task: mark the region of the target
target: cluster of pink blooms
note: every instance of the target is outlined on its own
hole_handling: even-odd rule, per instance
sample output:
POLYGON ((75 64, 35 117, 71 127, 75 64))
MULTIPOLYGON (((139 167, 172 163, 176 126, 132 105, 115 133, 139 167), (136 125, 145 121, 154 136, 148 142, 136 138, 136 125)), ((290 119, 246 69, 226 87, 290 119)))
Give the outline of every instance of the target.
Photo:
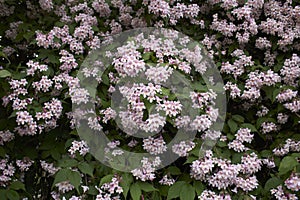
POLYGON ((294 86, 296 86, 298 82, 297 83, 297 79, 300 75, 300 58, 297 54, 293 54, 291 58, 285 60, 283 68, 280 71, 281 75, 283 75, 283 80, 286 84, 294 86))
POLYGON ((206 190, 204 190, 198 198, 200 200, 214 200, 212 199, 217 200, 231 200, 231 198, 229 194, 220 194, 220 195, 215 193, 214 191, 206 190))
POLYGON ((119 196, 123 191, 122 187, 120 187, 120 178, 115 176, 115 177, 112 178, 111 182, 105 183, 99 188, 96 187, 96 188, 99 192, 100 193, 96 196, 96 200, 109 200, 107 199, 115 200, 119 200, 120 198, 120 196, 119 196))
MULTIPOLYGON (((79 79, 73 77, 76 69, 82 60, 82 56, 110 41, 110 36, 128 29, 148 26, 163 27, 167 25, 177 26, 184 22, 185 27, 206 32, 201 42, 207 47, 210 57, 218 60, 221 72, 226 78, 224 89, 228 91, 231 100, 245 102, 240 106, 249 108, 257 103, 262 106, 254 115, 261 118, 273 115, 272 106, 265 104, 265 86, 276 89, 272 97, 282 110, 276 113, 277 122, 265 121, 257 128, 267 136, 279 131, 281 126, 293 120, 291 116, 298 116, 300 105, 298 90, 300 72, 300 57, 296 52, 300 51, 299 37, 300 8, 296 1, 262 0, 249 0, 245 2, 234 0, 210 0, 197 4, 191 2, 176 0, 111 1, 101 0, 94 0, 87 2, 72 0, 61 1, 39 0, 37 5, 28 1, 24 2, 27 9, 24 14, 34 21, 40 18, 39 13, 55 14, 61 20, 49 31, 36 31, 35 41, 39 48, 57 52, 57 64, 51 61, 51 55, 42 60, 36 55, 36 59, 28 59, 25 72, 26 77, 19 79, 7 78, 11 91, 2 98, 2 105, 9 109, 13 109, 17 126, 12 130, 0 130, 0 145, 4 146, 18 135, 31 136, 50 131, 58 126, 58 120, 65 114, 63 107, 64 98, 71 98, 72 103, 79 104, 90 102, 88 90, 79 87, 79 79), (207 21, 204 16, 213 16, 207 21), (98 31, 99 27, 106 29, 98 31), (249 52, 249 46, 254 52, 249 52), (40 98, 50 96, 48 99, 40 98)), ((195 71, 203 74, 207 68, 206 63, 202 62, 201 47, 197 46, 192 50, 187 49, 189 38, 179 38, 175 32, 170 31, 165 34, 165 39, 147 38, 142 34, 133 41, 117 49, 117 53, 107 52, 107 57, 113 57, 113 65, 118 73, 109 75, 110 83, 109 92, 113 93, 115 89, 114 85, 123 77, 135 77, 145 72, 145 79, 153 83, 145 84, 135 83, 131 86, 124 86, 119 89, 129 103, 127 110, 118 113, 110 107, 102 109, 98 118, 88 117, 88 125, 94 130, 102 130, 104 126, 119 115, 124 131, 132 136, 141 130, 147 132, 159 132, 166 124, 166 118, 172 118, 175 128, 190 127, 205 134, 200 137, 214 139, 220 138, 221 133, 208 130, 217 119, 218 110, 213 107, 216 96, 213 91, 203 92, 194 91, 189 94, 194 108, 203 109, 204 113, 192 119, 188 116, 179 116, 184 109, 182 101, 168 99, 168 96, 161 97, 164 89, 160 84, 167 83, 176 69, 190 76, 193 71, 190 64, 194 65, 195 71), (155 110, 160 113, 149 113, 147 120, 143 119, 147 106, 146 101, 156 105, 155 110), (155 65, 147 66, 143 53, 149 53, 157 58, 155 65), (184 48, 178 50, 175 43, 176 38, 184 48)), ((221 190, 235 187, 234 191, 241 190, 247 193, 258 187, 258 182, 255 175, 264 164, 271 168, 276 166, 272 159, 259 159, 255 153, 246 154, 246 150, 251 150, 243 143, 251 143, 255 136, 248 128, 239 128, 233 140, 228 141, 226 148, 245 153, 241 158, 241 163, 233 164, 228 160, 213 157, 209 151, 203 159, 194 161, 191 167, 191 176, 206 183, 213 188, 221 190)), ((27 23, 18 20, 13 22, 9 21, 4 37, 9 40, 16 41, 16 45, 3 47, 2 51, 9 56, 31 48, 17 41, 27 23)), ((156 160, 142 159, 142 168, 131 171, 135 177, 143 181, 155 179, 155 168, 161 163, 157 156, 156 160)), ((111 183, 103 184, 96 199, 117 199, 122 190, 115 176, 111 183)), ((155 156, 167 150, 163 137, 155 138, 150 137, 143 140, 143 148, 155 156)), ((16 170, 7 158, 0 161, 1 178, 0 184, 5 187, 12 179, 16 170)), ((300 141, 287 139, 285 143, 273 150, 274 156, 281 156, 300 151, 300 141)), ((195 143, 191 141, 183 141, 172 146, 172 152, 184 157, 194 148, 195 143)), ((78 150, 82 156, 89 152, 86 142, 74 140, 68 151, 73 157, 78 150)), ((207 189, 202 192, 198 199, 231 199, 230 195, 225 192, 219 194, 207 189)), ((297 199, 296 195, 284 190, 281 185, 270 191, 278 199, 297 199)), ((290 191, 299 191, 299 174, 293 173, 284 183, 290 191)), ((0 17, 11 16, 16 8, 3 0, 0 0, 0 17)), ((59 170, 51 163, 40 161, 42 169, 52 176, 59 170)), ((21 171, 27 171, 34 161, 25 158, 15 162, 21 171)), ((60 193, 66 193, 75 187, 66 181, 56 184, 60 193)), ((122 155, 121 151, 114 149, 121 143, 114 142, 107 144, 113 155, 122 155)), ((75 128, 77 113, 66 113, 71 122, 70 128, 75 128)), ((83 74, 87 77, 97 77, 97 67, 92 70, 86 69, 83 74)), ((176 180, 164 176, 160 183, 164 185, 171 185, 176 180)), ((128 146, 133 147, 140 143, 132 139, 128 146)), ((81 198, 72 195, 72 200, 81 198)), ((223 135, 220 141, 226 141, 223 135)))
POLYGON ((279 124, 283 124, 287 123, 289 116, 287 114, 279 113, 278 113, 277 117, 277 121, 279 124))
POLYGON ((298 91, 297 93, 297 91, 290 90, 292 89, 288 89, 286 90, 285 90, 281 92, 276 96, 276 100, 281 103, 284 102, 288 101, 292 99, 297 96, 298 91))
POLYGON ((231 55, 235 58, 236 58, 233 64, 228 63, 230 62, 222 63, 221 69, 220 71, 224 73, 231 74, 236 78, 242 75, 245 71, 244 67, 252 66, 254 63, 251 56, 246 56, 243 51, 244 50, 237 49, 239 50, 235 50, 231 55))
POLYGON ((203 108, 208 106, 215 100, 217 95, 216 94, 213 90, 210 89, 209 92, 201 93, 191 92, 190 95, 191 100, 192 99, 194 109, 195 108, 203 108))
POLYGON ((8 159, 1 159, 0 162, 0 169, 1 173, 0 178, 0 185, 4 187, 5 187, 9 184, 12 179, 14 175, 16 170, 12 163, 10 163, 8 159))
POLYGON ((190 151, 195 147, 195 143, 191 141, 182 141, 178 144, 174 144, 172 147, 172 150, 173 152, 181 157, 185 157, 187 156, 189 151, 190 151))
POLYGON ((116 149, 118 148, 116 147, 120 145, 120 141, 116 140, 117 141, 112 141, 107 144, 108 147, 104 149, 106 155, 107 154, 111 152, 112 155, 114 156, 118 156, 123 154, 124 152, 124 151, 120 149, 116 149))
POLYGON ((16 160, 16 165, 19 167, 20 171, 24 172, 29 170, 29 168, 34 162, 34 161, 27 157, 25 157, 21 160, 16 160))
POLYGON ((286 103, 285 102, 284 107, 294 113, 297 113, 300 109, 300 101, 298 100, 294 100, 290 103, 286 103))
POLYGON ((48 173, 49 173, 50 176, 54 175, 60 168, 59 167, 55 167, 53 163, 48 163, 45 161, 41 160, 40 163, 42 169, 48 173))
POLYGON ((163 177, 159 182, 160 184, 165 185, 171 186, 172 185, 176 182, 175 181, 173 178, 168 178, 168 175, 167 175, 163 176, 163 177))
POLYGON ((277 131, 278 129, 278 127, 275 123, 271 122, 263 122, 261 125, 262 129, 262 133, 267 134, 265 133, 269 133, 273 131, 277 131))
POLYGON ((146 158, 144 158, 141 160, 142 166, 141 168, 138 168, 131 171, 132 175, 138 179, 142 180, 140 181, 145 181, 149 180, 151 181, 155 179, 155 171, 156 169, 161 163, 160 157, 156 157, 152 159, 146 158))
POLYGON ((71 155, 71 156, 75 154, 78 151, 80 155, 84 156, 85 155, 89 152, 89 147, 88 147, 86 142, 84 141, 74 141, 73 140, 72 145, 69 149, 68 151, 71 155))
POLYGON ((281 185, 276 188, 274 188, 270 190, 272 195, 278 200, 298 200, 298 196, 297 198, 296 194, 293 194, 287 191, 284 191, 283 187, 281 185))
POLYGON ((163 138, 163 137, 159 136, 161 137, 156 138, 150 137, 143 139, 143 148, 152 155, 156 155, 161 154, 167 150, 166 143, 163 138))
POLYGON ((230 187, 235 186, 235 190, 240 189, 244 191, 251 191, 258 187, 258 181, 255 175, 261 168, 262 162, 254 152, 249 155, 242 156, 241 163, 236 164, 232 164, 230 160, 214 158, 211 151, 206 151, 205 157, 201 159, 194 161, 191 166, 191 171, 190 175, 197 180, 207 182, 211 186, 219 189, 225 189, 230 187))
POLYGON ((291 190, 296 192, 300 190, 300 178, 299 174, 292 174, 289 178, 285 180, 285 184, 287 188, 291 190))
POLYGON ((75 187, 68 181, 64 181, 62 182, 56 183, 55 186, 58 187, 58 191, 64 194, 65 193, 70 191, 74 189, 75 187))
POLYGON ((300 152, 300 141, 296 141, 291 139, 287 139, 285 142, 285 144, 282 144, 282 147, 278 147, 273 149, 273 153, 277 156, 283 156, 289 153, 290 152, 300 152))
POLYGON ((258 70, 251 72, 248 75, 249 78, 246 81, 245 88, 247 88, 248 89, 244 91, 241 97, 241 98, 246 99, 253 100, 251 101, 258 99, 261 95, 260 90, 262 86, 271 86, 281 81, 281 77, 278 74, 271 70, 269 70, 266 72, 260 72, 260 74, 258 70))
POLYGON ((250 148, 248 148, 242 143, 244 142, 251 143, 254 137, 254 134, 251 134, 251 130, 248 128, 241 128, 237 131, 236 136, 236 138, 228 144, 228 148, 238 152, 242 152, 247 150, 250 148))
POLYGON ((14 139, 14 137, 15 137, 13 133, 12 133, 8 130, 4 131, 0 131, 0 145, 4 145, 5 142, 8 142, 14 139))
POLYGON ((230 97, 233 99, 237 98, 235 97, 240 97, 241 93, 241 91, 236 84, 229 81, 225 84, 224 88, 225 90, 230 92, 230 97))
POLYGON ((267 107, 263 106, 261 106, 261 110, 260 110, 255 114, 259 117, 262 117, 268 114, 269 110, 267 107))
POLYGON ((39 62, 34 62, 31 60, 26 63, 26 64, 28 67, 27 71, 27 75, 32 75, 32 76, 36 74, 34 73, 38 73, 36 71, 38 70, 39 72, 43 72, 48 70, 48 66, 44 64, 39 64, 39 62))

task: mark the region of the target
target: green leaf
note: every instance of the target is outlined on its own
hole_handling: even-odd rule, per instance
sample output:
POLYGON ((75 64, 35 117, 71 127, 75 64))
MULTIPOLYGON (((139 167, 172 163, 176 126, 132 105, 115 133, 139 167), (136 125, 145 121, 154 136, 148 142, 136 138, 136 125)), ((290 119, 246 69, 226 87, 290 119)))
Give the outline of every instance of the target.
POLYGON ((297 159, 296 161, 295 157, 289 156, 287 156, 283 158, 280 164, 279 169, 279 175, 282 175, 292 170, 294 169, 292 168, 295 168, 298 164, 297 159))
POLYGON ((282 184, 282 180, 276 177, 273 177, 271 178, 265 183, 264 190, 269 191, 271 190, 269 189, 275 188, 280 185, 282 184))
POLYGON ((153 192, 152 195, 151 200, 162 200, 162 198, 159 192, 153 192))
POLYGON ((180 169, 174 166, 170 166, 167 170, 171 175, 180 175, 181 173, 180 169))
POLYGON ((25 186, 22 182, 18 181, 16 181, 12 183, 11 184, 9 187, 10 189, 17 190, 24 190, 25 192, 25 186))
POLYGON ((190 157, 189 155, 185 163, 183 164, 188 164, 193 162, 194 161, 198 159, 198 157, 194 156, 191 155, 190 157))
POLYGON ((141 196, 142 192, 141 194, 141 189, 138 183, 135 183, 131 185, 130 189, 130 193, 133 200, 140 200, 141 196))
POLYGON ((163 87, 162 86, 161 91, 164 96, 169 96, 170 94, 170 89, 167 89, 163 87))
POLYGON ((191 185, 186 183, 186 184, 183 185, 181 189, 180 195, 180 199, 183 200, 194 200, 195 198, 195 188, 191 185))
POLYGON ((49 151, 51 151, 51 155, 55 160, 59 160, 61 157, 61 155, 58 149, 57 148, 53 148, 49 151))
POLYGON ((168 192, 167 200, 173 199, 179 197, 180 195, 180 191, 181 193, 182 186, 186 184, 184 181, 177 181, 179 182, 175 182, 170 188, 168 192))
POLYGON ((85 162, 81 163, 78 165, 79 170, 83 173, 86 174, 87 174, 91 176, 93 176, 94 167, 92 165, 85 162))
POLYGON ((16 191, 12 190, 10 190, 6 192, 6 195, 9 200, 19 200, 20 199, 19 195, 16 191))
POLYGON ((272 103, 275 102, 277 95, 280 93, 281 89, 276 89, 273 91, 272 98, 272 103))
POLYGON ((107 175, 101 178, 100 185, 98 186, 101 186, 105 183, 111 182, 111 181, 113 177, 113 176, 114 175, 111 174, 107 175))
POLYGON ((262 157, 267 158, 273 155, 272 151, 270 150, 263 150, 263 152, 262 150, 260 154, 261 156, 262 157))
POLYGON ((79 193, 79 186, 81 181, 81 177, 79 172, 75 171, 71 171, 68 175, 68 179, 70 182, 75 188, 79 193))
POLYGON ((240 127, 244 128, 248 128, 252 131, 250 132, 257 132, 257 130, 255 126, 249 123, 244 123, 240 125, 242 126, 240 127))
POLYGON ((234 120, 237 122, 244 122, 245 119, 243 119, 245 118, 240 115, 233 115, 232 118, 234 120))
POLYGON ((123 189, 123 194, 126 199, 131 183, 133 182, 133 178, 131 174, 127 173, 126 173, 122 175, 122 179, 120 183, 120 185, 123 189))
POLYGON ((235 133, 237 131, 238 127, 237 123, 233 120, 231 119, 229 119, 227 123, 232 133, 235 133))
POLYGON ((4 148, 2 147, 0 147, 0 157, 3 157, 4 158, 6 154, 6 152, 4 148))
POLYGON ((72 159, 63 159, 59 161, 58 164, 59 167, 72 167, 76 166, 78 162, 76 160, 72 159))
POLYGON ((194 187, 197 194, 198 195, 200 195, 205 189, 205 188, 204 184, 199 181, 194 181, 194 187))
POLYGON ((7 190, 1 189, 0 190, 0 200, 7 200, 6 194, 7 192, 7 190))
POLYGON ((88 191, 87 190, 87 194, 94 195, 95 196, 100 192, 94 187, 90 187, 88 191))
POLYGON ((232 160, 231 158, 232 163, 236 164, 241 162, 241 158, 244 153, 234 153, 232 156, 232 160))
POLYGON ((275 89, 275 87, 271 86, 265 86, 261 89, 265 92, 267 98, 272 102, 273 100, 273 93, 275 89))
POLYGON ((68 180, 67 174, 68 174, 70 170, 68 169, 62 169, 58 171, 55 176, 54 181, 52 185, 52 189, 54 187, 56 183, 58 183, 68 180))
POLYGON ((159 190, 155 188, 154 187, 152 184, 145 182, 139 182, 139 185, 141 189, 142 190, 146 192, 157 191, 159 190))
POLYGON ((153 53, 151 52, 147 52, 143 54, 142 57, 144 60, 145 61, 149 60, 151 56, 153 53))
POLYGON ((0 70, 0 78, 4 78, 12 76, 11 75, 11 73, 7 70, 0 70))
POLYGON ((11 63, 6 54, 4 54, 1 50, 0 53, 0 57, 4 57, 8 62, 10 64, 11 63))

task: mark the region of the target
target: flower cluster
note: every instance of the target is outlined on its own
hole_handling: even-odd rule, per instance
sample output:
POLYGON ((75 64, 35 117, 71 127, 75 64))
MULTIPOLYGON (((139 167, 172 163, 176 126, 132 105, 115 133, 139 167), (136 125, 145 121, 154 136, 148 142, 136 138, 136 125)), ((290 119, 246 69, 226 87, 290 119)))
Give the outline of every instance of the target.
POLYGON ((136 177, 136 179, 139 179, 143 181, 149 180, 151 181, 155 179, 155 173, 154 173, 156 169, 161 163, 160 157, 156 157, 152 160, 147 159, 149 158, 143 158, 142 162, 141 160, 142 166, 142 167, 138 169, 135 169, 131 171, 132 175, 136 177))
POLYGON ((86 142, 84 141, 74 141, 73 140, 72 145, 69 149, 68 152, 72 155, 73 155, 77 152, 76 151, 80 152, 78 153, 83 156, 89 152, 89 147, 88 147, 86 142))
POLYGON ((300 143, 299 139, 300 107, 299 88, 300 66, 300 8, 299 1, 263 0, 238 1, 234 0, 183 1, 177 0, 94 0, 88 1, 68 0, 10 1, 0 0, 0 158, 0 191, 5 197, 19 199, 69 199, 73 200, 92 199, 121 199, 154 198, 160 195, 164 198, 177 197, 182 198, 182 194, 197 194, 199 199, 272 199, 299 199, 299 161, 300 143), (94 132, 102 131, 112 141, 104 145, 104 156, 121 159, 126 150, 148 153, 155 157, 142 159, 140 168, 115 176, 103 185, 100 178, 117 173, 106 168, 90 154, 93 146, 82 140, 74 129, 80 127, 80 119, 86 116, 87 126, 94 132), (114 46, 114 35, 140 27, 152 27, 163 28, 159 37, 146 33, 145 29, 118 46, 114 46), (156 172, 164 160, 158 156, 167 152, 182 157, 168 167, 156 172), (88 67, 82 69, 84 60, 96 50, 107 46, 104 58, 88 63, 88 67), (183 139, 174 143, 170 142, 182 129, 186 136, 190 136, 190 130, 195 132, 195 140, 183 139), (88 82, 94 78, 99 84, 96 90, 89 87, 81 89, 82 79, 80 70, 88 82), (122 102, 120 108, 114 108, 111 100, 117 92, 121 93, 122 102), (213 62, 220 71, 223 81, 219 81, 212 69, 213 62), (96 117, 92 109, 80 110, 87 103, 96 104, 96 117), (226 101, 218 101, 219 93, 223 88, 227 93, 226 101), (66 169, 78 174, 70 179, 70 174, 60 175, 66 169), (195 157, 195 152, 206 151, 205 157, 195 157), (153 181, 153 188, 148 186, 140 181, 153 181), (182 180, 186 180, 186 186, 176 189, 182 180), (227 110, 217 109, 222 104, 227 105, 227 110), (203 45, 195 45, 189 36, 203 45), (103 67, 107 68, 101 77, 99 75, 103 67), (71 110, 75 104, 79 110, 71 110), (213 89, 204 85, 209 82, 213 89), (102 187, 94 189, 100 182, 102 187), (225 121, 224 127, 218 121, 225 121), (130 80, 126 85, 122 80, 130 80), (223 111, 227 116, 219 116, 223 111), (190 169, 190 178, 186 174, 190 169), (181 35, 174 28, 185 34, 181 35), (92 98, 94 91, 97 98, 92 98), (217 126, 217 130, 209 130, 217 126))
POLYGON ((240 164, 231 164, 230 160, 214 158, 211 151, 207 151, 204 158, 200 160, 197 160, 192 163, 190 176, 198 180, 205 181, 211 186, 219 189, 225 189, 229 187, 235 187, 235 190, 240 189, 244 191, 251 191, 258 187, 258 180, 254 174, 260 170, 262 164, 260 159, 258 159, 256 154, 252 153, 249 155, 243 156, 240 164), (248 178, 244 178, 245 175, 248 178))
POLYGON ((113 177, 111 181, 112 182, 104 183, 100 188, 96 188, 99 192, 100 193, 96 196, 96 200, 100 200, 113 199, 115 200, 120 199, 119 194, 121 194, 123 191, 122 187, 119 186, 120 182, 119 178, 117 177, 113 177))

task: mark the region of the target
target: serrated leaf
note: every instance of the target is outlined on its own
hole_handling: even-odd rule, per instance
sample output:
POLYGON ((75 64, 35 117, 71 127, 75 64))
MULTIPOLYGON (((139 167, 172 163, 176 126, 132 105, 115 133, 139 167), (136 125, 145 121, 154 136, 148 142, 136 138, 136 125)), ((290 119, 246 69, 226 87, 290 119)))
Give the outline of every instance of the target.
POLYGON ((6 195, 9 200, 19 200, 20 199, 19 195, 16 191, 12 190, 10 190, 6 192, 6 195))
POLYGON ((205 188, 204 184, 199 181, 194 181, 194 187, 197 194, 198 195, 200 195, 205 189, 205 188))
POLYGON ((53 148, 49 151, 51 152, 51 156, 56 160, 59 160, 61 157, 61 155, 58 149, 57 148, 53 148))
POLYGON ((240 115, 233 115, 232 118, 234 121, 239 122, 244 122, 245 119, 243 119, 245 118, 240 115))
POLYGON ((56 183, 58 183, 68 180, 68 173, 71 171, 68 169, 62 169, 58 171, 55 175, 54 182, 53 180, 52 188, 54 187, 56 183))
POLYGON ((295 157, 289 156, 287 156, 283 158, 281 162, 278 171, 279 169, 279 174, 282 175, 292 170, 294 170, 292 169, 298 165, 298 163, 295 157))
POLYGON ((24 183, 23 183, 19 181, 15 181, 14 183, 13 181, 9 187, 10 189, 17 190, 24 190, 25 192, 25 187, 24 183))
POLYGON ((120 185, 123 189, 123 194, 125 198, 127 197, 130 186, 133 181, 133 178, 131 174, 127 173, 126 173, 122 175, 122 179, 120 183, 120 185))
POLYGON ((194 200, 195 198, 195 188, 191 185, 186 183, 182 186, 180 194, 180 199, 183 200, 194 200))
POLYGON ((260 154, 261 156, 262 157, 267 158, 273 155, 272 151, 270 150, 263 150, 263 152, 262 150, 260 154))
POLYGON ((72 167, 76 166, 78 162, 76 160, 72 159, 63 159, 59 161, 58 164, 59 167, 72 167))
POLYGON ((78 165, 79 170, 83 173, 87 174, 91 176, 93 176, 94 167, 92 165, 85 162, 81 163, 78 165))
POLYGON ((179 197, 180 195, 181 190, 183 185, 186 184, 184 181, 177 181, 179 182, 175 182, 170 188, 168 192, 167 200, 173 199, 179 197))
POLYGON ((194 156, 188 156, 188 157, 185 163, 183 164, 188 164, 193 162, 194 161, 198 159, 198 157, 194 156))
POLYGON ((7 70, 0 70, 0 78, 4 78, 12 76, 11 75, 11 73, 7 70))
POLYGON ((144 61, 145 61, 149 60, 151 56, 153 53, 151 52, 147 52, 143 54, 142 53, 142 57, 144 61))
POLYGON ((237 123, 233 120, 231 119, 229 119, 227 123, 229 127, 231 132, 234 133, 237 131, 238 127, 237 123))
POLYGON ((162 198, 159 192, 153 192, 152 195, 151 200, 161 200, 162 198))
POLYGON ((244 123, 240 125, 242 126, 240 127, 244 128, 248 128, 252 131, 250 132, 257 132, 257 130, 255 126, 249 123, 244 123))
POLYGON ((0 157, 3 157, 4 158, 6 154, 6 152, 4 148, 2 147, 0 147, 0 157))
POLYGON ((275 188, 280 185, 282 184, 282 180, 276 177, 273 177, 269 179, 265 184, 264 188, 266 191, 270 191, 270 189, 275 188))
POLYGON ((111 182, 111 181, 113 177, 113 176, 114 175, 111 174, 107 175, 101 178, 100 185, 98 186, 101 186, 105 183, 111 182))
POLYGON ((277 95, 280 93, 281 89, 276 89, 273 91, 272 98, 272 103, 275 102, 277 95))
POLYGON ((159 190, 155 188, 154 187, 152 184, 145 182, 139 182, 139 185, 141 189, 142 190, 146 192, 157 191, 159 190))
POLYGON ((234 153, 232 156, 232 160, 231 158, 232 163, 236 164, 241 162, 241 158, 243 154, 244 153, 234 153))
POLYGON ((140 200, 142 192, 141 193, 141 189, 139 185, 140 184, 135 183, 131 185, 130 188, 130 193, 133 200, 140 200))
POLYGON ((171 167, 168 167, 167 171, 172 175, 180 175, 181 173, 180 169, 179 168, 174 166, 169 166, 171 167))
POLYGON ((7 190, 1 189, 0 190, 0 200, 7 200, 6 194, 7 190))
POLYGON ((78 192, 79 190, 80 183, 81 181, 81 177, 79 172, 75 171, 71 171, 68 175, 68 177, 67 177, 70 182, 75 188, 78 192))

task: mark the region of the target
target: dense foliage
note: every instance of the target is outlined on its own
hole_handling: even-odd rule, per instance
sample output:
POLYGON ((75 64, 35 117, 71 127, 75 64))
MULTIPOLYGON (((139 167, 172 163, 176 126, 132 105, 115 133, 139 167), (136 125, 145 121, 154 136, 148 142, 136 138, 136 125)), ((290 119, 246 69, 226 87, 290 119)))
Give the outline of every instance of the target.
MULTIPOLYGON (((183 199, 297 199, 300 194, 300 102, 299 98, 300 56, 300 2, 296 0, 208 0, 204 1, 182 0, 41 0, 0 0, 0 156, 0 199, 135 199, 183 199), (221 73, 227 95, 225 123, 221 131, 207 130, 216 119, 214 107, 215 93, 207 88, 201 76, 205 67, 194 64, 197 52, 181 51, 187 57, 181 58, 178 52, 163 47, 172 47, 172 40, 154 41, 140 49, 125 45, 117 51, 119 57, 109 66, 111 71, 104 74, 97 89, 97 110, 99 117, 89 120, 94 129, 105 130, 111 141, 107 145, 107 151, 116 156, 123 156, 118 148, 157 155, 166 151, 166 145, 176 133, 176 128, 190 122, 188 118, 177 116, 183 108, 178 99, 170 90, 149 85, 134 85, 130 88, 123 87, 121 92, 129 101, 134 113, 126 112, 122 119, 130 118, 128 128, 136 126, 146 131, 155 130, 160 126, 164 126, 164 132, 159 135, 142 139, 123 133, 115 124, 116 113, 110 106, 109 95, 120 77, 127 75, 133 77, 139 71, 144 70, 145 63, 154 65, 145 72, 147 78, 155 83, 165 80, 175 70, 194 81, 192 85, 194 92, 183 97, 191 99, 194 107, 201 109, 201 113, 190 125, 198 131, 194 140, 185 140, 172 146, 172 151, 181 157, 168 166, 155 171, 159 161, 144 160, 142 168, 125 172, 105 166, 91 154, 89 144, 79 136, 76 127, 76 116, 71 104, 86 101, 85 90, 79 90, 78 70, 90 52, 107 44, 113 35, 140 27, 159 27, 178 31, 201 43, 207 50, 209 57, 213 59, 221 73), (217 139, 216 145, 199 156, 202 140, 207 137, 217 139), (150 113, 154 99, 168 118, 166 123, 157 115, 150 113), (152 119, 153 126, 145 126, 145 121, 149 124, 152 119), (135 63, 134 68, 129 64, 128 60, 135 63)), ((97 72, 90 69, 82 72, 87 77, 96 77, 97 72)), ((186 37, 182 44, 189 43, 186 37)))

